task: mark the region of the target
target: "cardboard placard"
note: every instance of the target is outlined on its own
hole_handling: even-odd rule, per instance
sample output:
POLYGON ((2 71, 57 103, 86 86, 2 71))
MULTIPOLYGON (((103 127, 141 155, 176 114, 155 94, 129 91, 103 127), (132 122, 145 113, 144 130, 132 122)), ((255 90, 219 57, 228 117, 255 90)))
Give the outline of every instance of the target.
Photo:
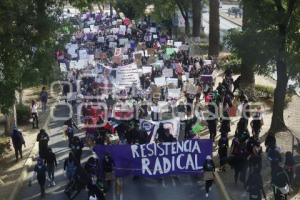
POLYGON ((150 56, 147 61, 147 64, 150 65, 156 62, 156 57, 152 56, 150 56))
POLYGON ((153 48, 148 48, 147 51, 150 56, 156 55, 155 54, 155 49, 153 48))
POLYGON ((113 63, 117 64, 121 64, 122 62, 122 56, 113 56, 112 59, 113 63))

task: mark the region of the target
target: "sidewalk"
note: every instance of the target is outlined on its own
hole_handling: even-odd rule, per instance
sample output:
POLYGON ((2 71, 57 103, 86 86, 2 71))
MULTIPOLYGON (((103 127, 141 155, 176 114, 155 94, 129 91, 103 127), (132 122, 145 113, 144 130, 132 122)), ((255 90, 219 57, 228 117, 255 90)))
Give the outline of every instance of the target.
POLYGON ((219 12, 220 17, 224 18, 224 19, 229 21, 233 23, 234 24, 238 25, 238 26, 242 27, 242 18, 240 17, 236 17, 232 15, 229 16, 228 13, 225 12, 220 10, 220 14, 219 12))
MULTIPOLYGON (((26 146, 23 150, 23 158, 16 162, 15 157, 14 150, 11 144, 11 151, 7 152, 4 156, 0 161, 0 189, 1 199, 9 199, 10 196, 15 188, 18 181, 21 175, 27 161, 31 153, 34 146, 39 129, 32 129, 31 124, 26 125, 17 127, 22 131, 25 140, 26 146)), ((26 104, 32 100, 30 99, 37 99, 36 92, 29 92, 27 90, 24 94, 24 103, 26 104)), ((49 110, 45 113, 39 113, 40 128, 43 127, 49 114, 49 110)), ((53 99, 49 99, 49 105, 53 99)))
MULTIPOLYGON (((264 125, 262 130, 261 141, 263 149, 263 163, 262 175, 264 184, 264 188, 268 199, 272 199, 273 193, 272 194, 270 171, 270 165, 265 152, 264 139, 269 128, 271 123, 272 111, 269 107, 264 115, 264 125)), ((236 185, 234 182, 234 171, 228 165, 226 172, 219 173, 222 180, 229 195, 231 200, 248 199, 248 194, 241 183, 236 185)), ((297 115, 297 108, 300 104, 300 99, 298 96, 294 96, 292 102, 290 102, 285 112, 285 117, 287 126, 293 130, 299 130, 300 114, 297 115), (297 128, 293 127, 299 127, 297 128)), ((290 133, 286 132, 281 132, 276 135, 278 145, 281 149, 282 155, 284 160, 284 152, 292 150, 292 137, 290 133)), ((258 84, 275 87, 276 82, 272 79, 267 77, 260 76, 256 76, 256 84, 258 84)), ((233 137, 236 125, 231 125, 231 131, 229 135, 230 139, 229 145, 231 145, 231 141, 233 137)), ((300 199, 300 194, 291 194, 292 199, 300 199)), ((214 153, 215 159, 218 158, 217 152, 216 150, 214 153)), ((299 163, 298 156, 296 162, 299 163)), ((217 160, 216 164, 219 165, 218 160, 217 160)))

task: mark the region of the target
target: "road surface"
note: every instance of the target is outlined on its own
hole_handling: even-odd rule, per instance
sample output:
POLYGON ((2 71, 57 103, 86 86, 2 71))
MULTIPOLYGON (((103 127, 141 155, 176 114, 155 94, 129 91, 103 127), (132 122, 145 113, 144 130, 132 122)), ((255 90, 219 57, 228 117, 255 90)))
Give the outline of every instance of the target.
MULTIPOLYGON (((132 177, 128 177, 121 179, 122 185, 121 195, 116 195, 114 186, 107 196, 107 200, 186 200, 194 200, 205 199, 204 183, 200 178, 189 176, 180 176, 176 177, 166 177, 161 180, 150 178, 140 178, 134 181, 132 177)), ((63 163, 69 152, 66 139, 63 134, 63 121, 58 121, 50 120, 48 127, 48 133, 50 136, 50 140, 49 145, 57 156, 57 159, 59 163, 55 173, 56 181, 56 187, 46 187, 46 195, 45 199, 62 200, 67 198, 64 193, 64 188, 66 184, 66 178, 63 169, 63 163)), ((18 200, 36 200, 40 198, 39 188, 36 179, 35 179, 30 188, 26 183, 20 192, 18 200)), ((56 108, 55 116, 68 116, 69 111, 67 107, 60 106, 56 108)), ((216 185, 214 185, 211 193, 208 199, 221 200, 221 196, 216 185)), ((89 156, 93 155, 93 153, 89 148, 84 147, 82 163, 86 161, 89 156)), ((87 200, 87 191, 82 191, 76 199, 81 200, 87 200)), ((84 133, 77 133, 77 135, 83 137, 84 133)), ((32 171, 31 171, 28 179, 30 179, 32 171)))

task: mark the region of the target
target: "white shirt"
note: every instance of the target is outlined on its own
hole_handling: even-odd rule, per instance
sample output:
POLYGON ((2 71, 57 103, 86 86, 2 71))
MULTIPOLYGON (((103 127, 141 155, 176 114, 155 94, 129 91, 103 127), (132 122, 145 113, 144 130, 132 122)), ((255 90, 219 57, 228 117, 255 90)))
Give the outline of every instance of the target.
POLYGON ((37 108, 38 108, 37 104, 34 104, 31 108, 31 112, 33 113, 37 113, 37 108))

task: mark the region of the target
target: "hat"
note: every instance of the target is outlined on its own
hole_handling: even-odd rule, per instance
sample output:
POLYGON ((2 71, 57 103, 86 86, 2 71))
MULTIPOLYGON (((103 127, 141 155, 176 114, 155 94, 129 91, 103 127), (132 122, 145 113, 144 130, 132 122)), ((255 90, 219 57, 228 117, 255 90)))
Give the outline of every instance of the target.
POLYGON ((207 155, 206 158, 206 160, 212 160, 211 156, 209 155, 207 155))

